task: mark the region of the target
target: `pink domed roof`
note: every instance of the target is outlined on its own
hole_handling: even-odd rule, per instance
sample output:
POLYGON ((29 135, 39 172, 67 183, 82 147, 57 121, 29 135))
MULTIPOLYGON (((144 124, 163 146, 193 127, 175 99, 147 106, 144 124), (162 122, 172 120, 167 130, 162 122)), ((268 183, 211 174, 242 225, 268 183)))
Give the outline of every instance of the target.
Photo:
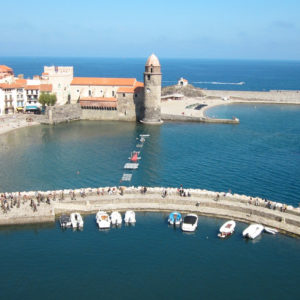
POLYGON ((146 66, 150 66, 159 67, 161 66, 159 61, 156 55, 155 54, 151 54, 153 55, 150 55, 148 59, 147 58, 146 66))

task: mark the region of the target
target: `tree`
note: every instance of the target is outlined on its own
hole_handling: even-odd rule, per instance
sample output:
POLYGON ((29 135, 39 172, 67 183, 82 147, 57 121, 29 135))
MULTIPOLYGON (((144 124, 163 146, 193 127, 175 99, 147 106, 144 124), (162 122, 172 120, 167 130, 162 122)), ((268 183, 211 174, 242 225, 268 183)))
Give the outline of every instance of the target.
POLYGON ((55 105, 55 104, 57 100, 57 98, 55 94, 51 94, 43 93, 43 91, 39 97, 39 102, 44 108, 47 104, 47 106, 51 106, 55 105))

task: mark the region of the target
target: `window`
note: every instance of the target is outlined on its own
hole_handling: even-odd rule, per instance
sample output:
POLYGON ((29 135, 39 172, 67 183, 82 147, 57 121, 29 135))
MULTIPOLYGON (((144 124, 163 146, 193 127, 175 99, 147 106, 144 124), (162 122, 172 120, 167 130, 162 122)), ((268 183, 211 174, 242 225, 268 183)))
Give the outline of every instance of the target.
POLYGON ((127 94, 123 93, 123 97, 127 96, 125 95, 127 94))
POLYGON ((91 90, 89 90, 89 97, 91 97, 92 93, 91 94, 91 90))
POLYGON ((115 92, 113 90, 112 92, 112 96, 114 97, 115 96, 115 92))
POLYGON ((150 75, 147 75, 147 79, 150 80, 150 75))
POLYGON ((137 96, 139 95, 135 94, 135 98, 139 97, 137 96))
POLYGON ((150 72, 152 73, 153 72, 153 68, 151 66, 150 72))

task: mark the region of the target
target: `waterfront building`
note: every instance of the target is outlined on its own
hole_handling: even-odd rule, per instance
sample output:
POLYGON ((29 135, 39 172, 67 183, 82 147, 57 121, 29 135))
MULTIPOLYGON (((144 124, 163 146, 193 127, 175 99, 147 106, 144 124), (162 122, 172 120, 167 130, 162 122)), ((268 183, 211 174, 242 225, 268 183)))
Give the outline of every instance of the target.
POLYGON ((89 118, 96 119, 101 118, 102 114, 110 115, 112 119, 117 119, 136 120, 138 114, 137 112, 141 110, 143 99, 143 83, 138 81, 134 78, 102 78, 80 77, 74 77, 71 83, 71 103, 80 103, 85 118, 89 118))
POLYGON ((3 78, 7 78, 11 75, 12 81, 6 81, 0 85, 0 114, 6 114, 13 113, 17 111, 26 111, 35 110, 40 106, 38 102, 39 97, 42 92, 56 94, 57 100, 56 105, 73 104, 80 104, 83 119, 103 119, 135 121, 136 120, 151 123, 161 123, 161 79, 162 81, 161 67, 158 59, 153 53, 148 59, 145 66, 144 83, 139 81, 135 78, 109 78, 87 77, 73 77, 74 72, 73 67, 67 66, 44 66, 44 71, 41 76, 35 75, 32 79, 14 78, 13 71, 11 68, 4 66, 0 70, 3 78))

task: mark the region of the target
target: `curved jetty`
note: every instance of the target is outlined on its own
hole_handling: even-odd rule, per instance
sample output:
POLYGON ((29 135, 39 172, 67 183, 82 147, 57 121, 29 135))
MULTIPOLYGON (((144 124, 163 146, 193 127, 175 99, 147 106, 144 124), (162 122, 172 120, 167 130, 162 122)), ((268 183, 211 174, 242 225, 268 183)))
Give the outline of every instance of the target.
POLYGON ((76 211, 87 214, 91 213, 95 213, 100 210, 111 211, 115 210, 122 211, 130 210, 141 211, 164 211, 168 212, 173 211, 188 212, 227 219, 232 219, 249 223, 258 223, 275 228, 284 233, 300 236, 300 208, 256 197, 197 189, 184 189, 156 187, 122 187, 112 187, 90 188, 70 190, 42 191, 38 191, 11 193, 2 194, 1 200, 0 221, 0 225, 35 223, 44 222, 55 222, 55 216, 64 213, 70 213, 76 211))

